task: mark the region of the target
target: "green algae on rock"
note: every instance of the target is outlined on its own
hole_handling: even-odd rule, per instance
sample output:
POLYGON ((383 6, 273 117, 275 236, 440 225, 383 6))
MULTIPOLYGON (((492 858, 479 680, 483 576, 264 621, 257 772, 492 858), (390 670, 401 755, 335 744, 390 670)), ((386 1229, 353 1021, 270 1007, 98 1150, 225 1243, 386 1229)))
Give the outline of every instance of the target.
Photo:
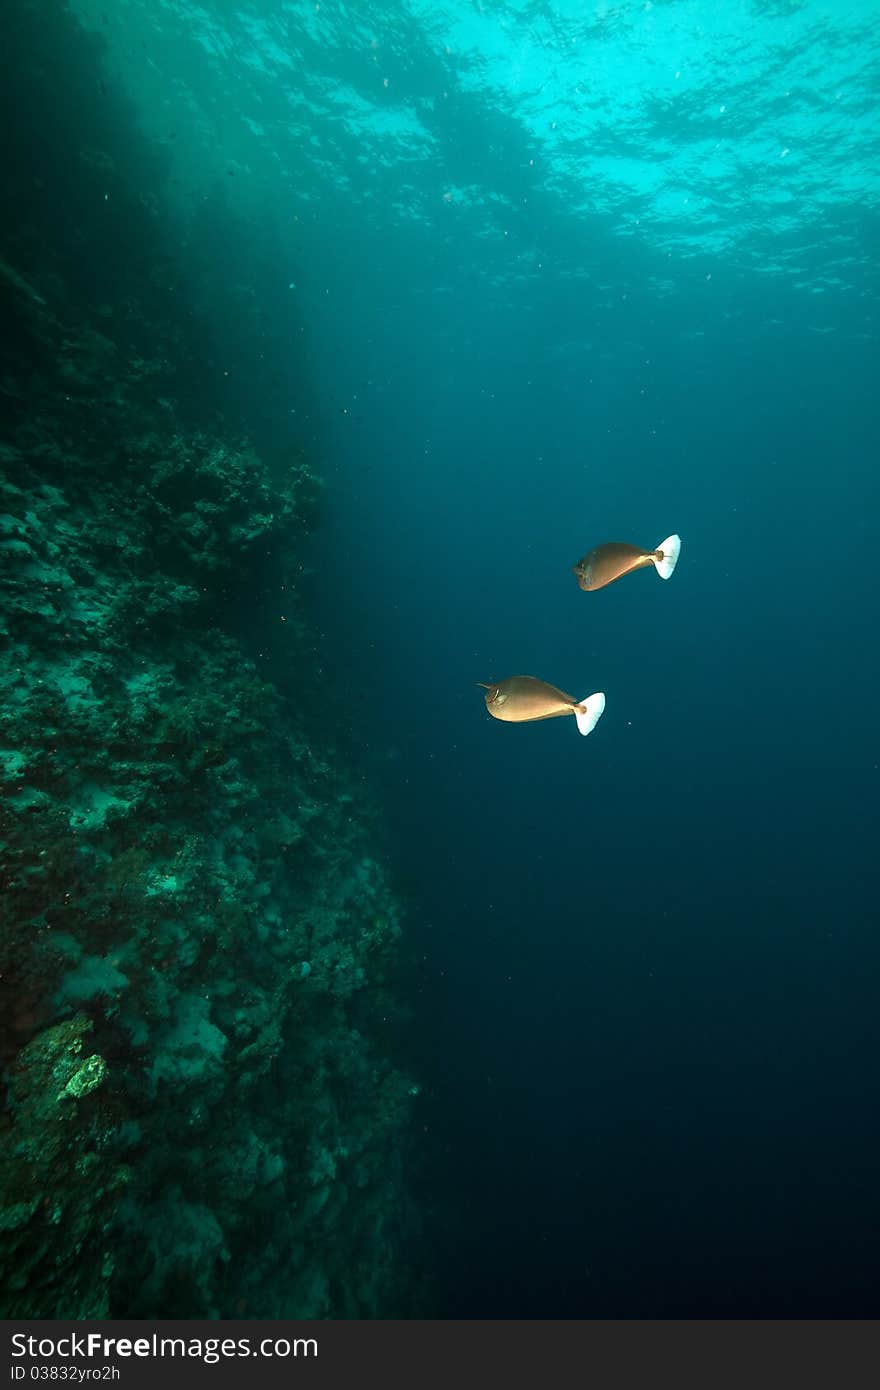
POLYGON ((19 1052, 7 1075, 9 1103, 0 1144, 0 1298, 6 1317, 32 1317, 36 1308, 46 1317, 102 1318, 110 1315, 109 1286, 114 1267, 110 1224, 130 1175, 115 1143, 117 1121, 112 1103, 95 1094, 109 1075, 106 1061, 98 1053, 84 1058, 84 1040, 93 1031, 93 1021, 81 1013, 38 1033, 19 1052))

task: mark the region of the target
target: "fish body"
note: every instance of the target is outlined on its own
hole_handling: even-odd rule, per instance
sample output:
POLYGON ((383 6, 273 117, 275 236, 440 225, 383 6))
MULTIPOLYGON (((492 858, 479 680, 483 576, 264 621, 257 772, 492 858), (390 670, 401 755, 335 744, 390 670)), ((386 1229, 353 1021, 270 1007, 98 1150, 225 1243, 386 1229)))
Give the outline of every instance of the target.
POLYGON ((605 703, 604 693, 598 692, 580 701, 554 686, 532 676, 515 675, 493 684, 480 683, 486 691, 485 701, 488 711, 494 718, 506 722, 531 722, 574 713, 581 733, 588 734, 596 724, 604 709, 605 703))
POLYGON ((645 550, 625 542, 607 542, 594 547, 572 568, 581 589, 585 591, 591 591, 602 588, 635 570, 654 566, 662 578, 669 578, 674 570, 680 551, 681 543, 679 535, 672 535, 662 542, 655 550, 645 550))

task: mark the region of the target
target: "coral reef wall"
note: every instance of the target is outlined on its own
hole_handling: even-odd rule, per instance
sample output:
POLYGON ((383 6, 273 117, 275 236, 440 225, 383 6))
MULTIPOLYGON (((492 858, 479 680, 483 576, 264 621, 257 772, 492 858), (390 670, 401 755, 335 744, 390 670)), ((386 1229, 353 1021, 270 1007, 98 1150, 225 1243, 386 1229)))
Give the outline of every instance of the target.
MULTIPOLYGON (((401 1271, 411 1222, 402 1175, 414 1085, 392 1065, 392 963, 401 916, 375 845, 371 811, 319 718, 321 692, 297 577, 305 534, 314 519, 319 482, 299 449, 273 470, 239 431, 204 427, 182 403, 193 326, 179 331, 130 293, 121 252, 96 297, 92 245, 53 225, 29 182, 41 171, 13 158, 0 284, 4 328, 0 350, 0 556, 4 660, 0 669, 0 942, 3 1090, 0 1120, 0 1312, 12 1317, 197 1316, 386 1316, 406 1311, 413 1280, 401 1271), (245 637, 249 594, 259 594, 269 564, 285 597, 285 679, 267 679, 245 637)), ((129 242, 160 254, 157 205, 120 197, 129 242)), ((43 81, 56 80, 55 46, 69 17, 53 5, 43 81)), ((19 42, 29 51, 45 14, 17 4, 19 42)), ((100 162, 101 130, 95 132, 82 178, 100 162)), ((64 162, 61 130, 50 141, 53 162, 64 162)))

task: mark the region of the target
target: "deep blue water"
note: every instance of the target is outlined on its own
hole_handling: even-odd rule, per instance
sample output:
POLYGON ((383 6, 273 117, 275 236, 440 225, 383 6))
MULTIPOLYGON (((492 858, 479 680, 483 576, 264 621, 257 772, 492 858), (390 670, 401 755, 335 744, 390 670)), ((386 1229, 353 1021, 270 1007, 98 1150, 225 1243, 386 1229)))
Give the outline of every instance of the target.
MULTIPOLYGON (((193 271, 189 290, 216 319, 215 373, 229 372, 229 407, 267 447, 297 419, 329 480, 324 525, 312 544, 310 598, 321 620, 321 665, 354 757, 382 803, 389 860, 409 903, 401 991, 413 1014, 403 1047, 423 1090, 416 1111, 420 1155, 413 1174, 439 1316, 876 1316, 880 1242, 878 1058, 878 530, 876 33, 870 4, 555 3, 334 5, 130 0, 113 8, 77 6, 107 41, 107 63, 166 162, 161 191, 193 271), (477 684, 524 671, 581 696, 604 689, 607 711, 588 740, 567 719, 516 727, 490 720, 477 684), (684 545, 671 582, 640 572, 594 595, 580 592, 569 568, 593 543, 616 538, 651 547, 676 530, 684 545), (211 205, 239 228, 235 241, 211 241, 211 205)), ((254 598, 254 625, 273 621, 262 594, 254 598)))
MULTIPOLYGON (((793 1315, 871 1311, 878 1211, 873 1175, 880 1135, 872 1095, 876 1046, 876 752, 871 705, 876 609, 868 538, 875 422, 865 364, 816 344, 795 301, 775 334, 761 331, 762 304, 743 298, 735 341, 727 342, 709 307, 699 344, 677 344, 673 312, 646 327, 639 356, 608 327, 602 365, 542 362, 559 329, 558 305, 533 304, 527 342, 509 341, 517 313, 461 302, 441 362, 414 326, 379 346, 387 393, 342 443, 353 505, 341 543, 365 618, 354 635, 339 593, 334 628, 367 742, 400 749, 383 776, 387 804, 424 913, 418 1039, 431 1085, 424 1109, 436 1181, 455 1214, 445 1262, 452 1310, 464 1315, 793 1315), (579 695, 604 688, 608 709, 587 743, 566 722, 513 727, 489 721, 474 683, 522 670, 541 674, 579 695), (597 594, 581 594, 567 568, 598 535, 654 544, 674 528, 683 534, 682 561, 668 585, 642 573, 597 594)), ((587 292, 566 307, 571 320, 590 314, 587 292)))
MULTIPOLYGON (((572 278, 491 260, 497 278, 487 285, 467 259, 484 223, 478 212, 426 239, 341 238, 332 340, 336 378, 351 413, 333 422, 339 501, 326 616, 340 685, 351 689, 353 725, 371 750, 395 749, 382 774, 386 806, 419 904, 416 1044, 428 1084, 423 1111, 431 1178, 446 1235, 443 1264, 449 1311, 461 1315, 803 1316, 876 1313, 878 1111, 873 1099, 878 1041, 876 639, 878 609, 870 540, 877 501, 876 263, 861 257, 851 287, 829 284, 829 223, 794 193, 807 284, 762 265, 761 230, 738 227, 736 250, 659 252, 650 237, 623 239, 609 218, 578 217, 548 198, 519 224, 520 254, 554 243, 572 278), (474 682, 524 670, 581 695, 603 688, 609 704, 594 735, 582 742, 567 721, 514 727, 489 720, 474 682), (675 529, 683 535, 682 561, 668 585, 642 573, 597 594, 580 593, 568 568, 595 541, 616 536, 650 546, 675 529)), ((869 209, 844 199, 838 215, 864 253, 872 241, 869 209)), ((517 180, 520 154, 513 131, 507 161, 477 177, 517 180)))

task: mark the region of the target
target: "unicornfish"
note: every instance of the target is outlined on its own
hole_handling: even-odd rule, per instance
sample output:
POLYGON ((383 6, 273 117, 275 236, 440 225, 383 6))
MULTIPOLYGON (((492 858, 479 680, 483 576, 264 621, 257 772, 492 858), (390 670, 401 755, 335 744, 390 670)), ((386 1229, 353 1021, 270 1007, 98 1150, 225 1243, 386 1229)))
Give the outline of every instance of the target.
POLYGON ((655 550, 644 550, 624 542, 607 542, 594 547, 572 568, 582 590, 590 591, 602 588, 629 573, 653 565, 662 579, 670 578, 677 564, 681 546, 681 539, 676 533, 666 538, 655 550))
POLYGON ((526 675, 514 675, 496 683, 478 683, 486 692, 485 700, 488 711, 496 719, 508 722, 529 722, 574 714, 580 734, 585 735, 590 733, 600 718, 605 707, 605 694, 597 692, 579 701, 556 687, 534 677, 526 675))

